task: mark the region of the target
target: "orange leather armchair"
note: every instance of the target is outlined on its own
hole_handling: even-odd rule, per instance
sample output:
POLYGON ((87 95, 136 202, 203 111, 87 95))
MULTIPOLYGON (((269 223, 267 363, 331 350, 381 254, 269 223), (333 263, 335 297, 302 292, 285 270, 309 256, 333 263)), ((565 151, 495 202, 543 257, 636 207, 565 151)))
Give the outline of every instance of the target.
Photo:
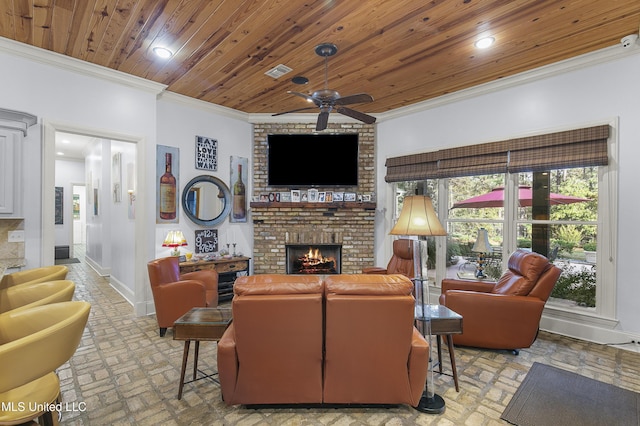
POLYGON ((16 310, 0 315, 0 406, 5 407, 16 407, 12 410, 0 409, 0 424, 21 424, 42 416, 43 424, 57 424, 57 415, 49 411, 55 408, 60 395, 60 383, 58 377, 54 371, 69 360, 75 352, 80 342, 90 311, 90 304, 86 302, 71 301, 50 304, 22 310, 16 310))
POLYGON ((378 267, 365 267, 362 272, 365 274, 401 274, 411 279, 414 275, 413 241, 409 239, 397 239, 393 241, 393 254, 386 268, 378 267))
POLYGON ((218 353, 217 358, 219 377, 224 402, 228 405, 243 404, 313 404, 322 402, 323 344, 323 284, 320 276, 280 275, 265 274, 238 278, 234 285, 234 297, 232 302, 233 320, 218 343, 218 353))
POLYGON ((3 276, 0 280, 0 290, 14 286, 29 283, 37 283, 58 280, 64 280, 68 272, 68 268, 63 265, 53 265, 44 267, 28 269, 3 276))
POLYGON ((519 349, 530 347, 536 339, 540 320, 544 306, 551 293, 560 274, 561 270, 549 262, 547 258, 537 253, 518 250, 510 256, 507 270, 497 283, 448 279, 443 280, 439 303, 464 316, 464 334, 453 335, 454 343, 460 345, 494 349, 503 349, 512 350, 517 354, 519 349))
POLYGON ((326 302, 325 325, 325 358, 323 402, 328 403, 382 404, 406 404, 417 406, 424 390, 427 375, 429 351, 428 343, 414 326, 415 300, 413 296, 413 283, 403 275, 362 275, 354 274, 329 276, 325 281, 326 302))
POLYGON ((218 303, 218 273, 214 270, 204 270, 180 274, 178 257, 173 256, 154 260, 148 263, 148 271, 155 307, 160 336, 164 336, 168 327, 173 327, 174 322, 193 307, 215 307, 218 303))

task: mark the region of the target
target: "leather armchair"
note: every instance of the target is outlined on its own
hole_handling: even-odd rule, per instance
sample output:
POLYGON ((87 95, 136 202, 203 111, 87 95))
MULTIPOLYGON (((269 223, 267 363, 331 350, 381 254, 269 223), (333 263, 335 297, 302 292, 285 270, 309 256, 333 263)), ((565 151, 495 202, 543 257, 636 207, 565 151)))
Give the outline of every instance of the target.
POLYGON ((17 407, 13 410, 0 410, 0 424, 22 424, 43 415, 45 424, 53 424, 58 415, 41 410, 46 407, 51 409, 60 396, 60 385, 58 377, 54 371, 72 357, 80 342, 90 311, 90 303, 77 301, 56 303, 22 310, 16 310, 0 315, 0 406, 5 407, 17 407))
POLYGON ((148 263, 148 273, 154 301, 159 331, 161 337, 165 335, 167 328, 173 327, 174 322, 193 307, 215 307, 218 303, 218 273, 214 270, 204 270, 181 274, 179 270, 179 258, 174 256, 153 260, 148 263))
POLYGON ((75 284, 69 280, 59 280, 32 284, 22 284, 0 290, 0 313, 31 308, 37 306, 60 302, 71 301, 75 288, 75 284))
POLYGON ((233 321, 219 342, 217 360, 220 384, 224 401, 227 405, 242 404, 281 404, 322 403, 323 339, 323 284, 319 276, 283 275, 265 275, 238 277, 234 285, 234 297, 232 301, 233 321))
POLYGON ((326 403, 387 404, 406 404, 417 406, 424 390, 428 368, 429 347, 427 342, 414 326, 415 300, 413 296, 413 283, 402 275, 354 275, 331 275, 325 279, 326 289, 324 394, 322 399, 326 403))
POLYGON ((4 275, 0 281, 0 290, 16 285, 31 283, 35 283, 58 280, 63 280, 67 277, 68 269, 65 265, 54 265, 39 268, 35 268, 4 275))
POLYGON ((367 267, 362 270, 362 274, 401 274, 409 278, 414 278, 413 240, 408 239, 397 239, 393 241, 393 254, 386 268, 380 267, 367 267))
POLYGON ((547 258, 537 253, 518 250, 510 256, 507 270, 497 283, 448 279, 443 280, 439 303, 464 316, 464 330, 462 334, 452 336, 455 344, 460 345, 494 349, 503 349, 512 350, 517 354, 519 349, 530 347, 536 339, 543 308, 551 293, 560 274, 561 270, 549 262, 547 258))

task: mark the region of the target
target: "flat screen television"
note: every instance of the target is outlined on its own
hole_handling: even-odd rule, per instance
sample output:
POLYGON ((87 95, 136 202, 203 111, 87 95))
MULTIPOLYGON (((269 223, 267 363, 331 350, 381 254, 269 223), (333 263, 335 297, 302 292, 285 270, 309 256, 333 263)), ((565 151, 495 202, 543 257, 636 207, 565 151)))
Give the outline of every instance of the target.
POLYGON ((267 140, 267 185, 293 188, 302 187, 356 187, 358 183, 358 134, 348 133, 341 134, 269 134, 267 140))

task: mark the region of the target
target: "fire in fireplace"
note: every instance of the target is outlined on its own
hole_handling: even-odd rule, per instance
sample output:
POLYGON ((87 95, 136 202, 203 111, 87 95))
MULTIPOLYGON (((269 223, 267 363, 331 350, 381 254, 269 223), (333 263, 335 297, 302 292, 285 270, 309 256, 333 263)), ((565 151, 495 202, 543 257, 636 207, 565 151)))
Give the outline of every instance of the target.
POLYGON ((287 267, 287 274, 339 274, 341 267, 341 245, 331 244, 314 244, 310 245, 286 245, 287 267))

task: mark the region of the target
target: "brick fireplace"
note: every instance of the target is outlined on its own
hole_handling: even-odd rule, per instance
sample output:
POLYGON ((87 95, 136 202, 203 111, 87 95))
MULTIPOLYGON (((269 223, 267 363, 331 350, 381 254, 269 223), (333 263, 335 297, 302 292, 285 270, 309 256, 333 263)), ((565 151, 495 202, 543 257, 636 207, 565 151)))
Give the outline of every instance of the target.
MULTIPOLYGON (((356 202, 317 203, 251 202, 251 211, 254 233, 253 268, 255 274, 274 273, 287 273, 287 245, 341 245, 340 273, 360 273, 363 267, 373 265, 374 257, 374 234, 375 202, 356 202)), ((253 168, 254 172, 252 185, 254 198, 266 194, 300 188, 274 188, 266 186, 267 135, 275 133, 315 133, 315 123, 304 124, 296 123, 267 123, 254 125, 253 168)), ((375 189, 375 161, 374 157, 375 137, 375 126, 356 123, 330 123, 326 132, 359 133, 359 188, 318 188, 319 191, 329 190, 373 194, 375 189)))

